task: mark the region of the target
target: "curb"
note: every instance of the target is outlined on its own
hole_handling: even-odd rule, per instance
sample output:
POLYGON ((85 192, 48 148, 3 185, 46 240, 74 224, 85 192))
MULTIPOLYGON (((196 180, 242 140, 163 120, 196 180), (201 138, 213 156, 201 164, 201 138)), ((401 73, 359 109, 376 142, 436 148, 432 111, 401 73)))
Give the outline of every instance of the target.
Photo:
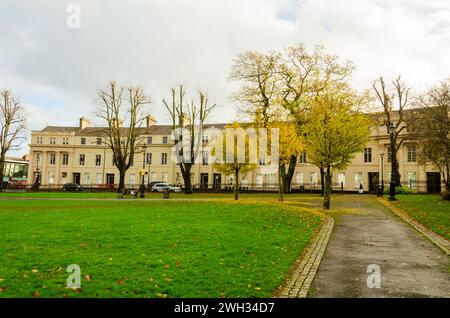
POLYGON ((382 199, 377 198, 378 202, 379 202, 383 205, 388 208, 398 216, 408 223, 419 232, 430 240, 434 244, 440 248, 448 255, 450 254, 450 241, 443 237, 433 232, 417 221, 408 215, 406 212, 399 208, 394 206, 388 202, 382 199))
POLYGON ((280 298, 304 298, 306 297, 312 282, 316 274, 324 253, 334 225, 334 219, 327 215, 325 221, 317 236, 313 239, 312 243, 308 246, 305 256, 301 259, 300 263, 292 272, 290 277, 278 296, 280 298))

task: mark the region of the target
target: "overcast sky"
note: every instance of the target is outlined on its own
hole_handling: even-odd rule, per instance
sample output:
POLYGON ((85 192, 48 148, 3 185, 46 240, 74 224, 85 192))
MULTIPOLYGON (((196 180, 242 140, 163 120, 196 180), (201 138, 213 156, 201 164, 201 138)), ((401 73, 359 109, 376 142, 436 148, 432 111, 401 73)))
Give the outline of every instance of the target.
POLYGON ((223 122, 234 119, 237 110, 228 97, 237 87, 227 80, 233 57, 246 50, 280 50, 287 46, 303 43, 310 49, 316 44, 324 44, 329 52, 353 61, 358 67, 352 79, 356 88, 367 88, 378 76, 391 77, 400 73, 415 90, 422 90, 437 81, 450 76, 450 0, 371 0, 360 1, 340 0, 131 0, 126 1, 104 0, 67 1, 61 0, 0 0, 0 89, 11 89, 27 109, 28 129, 40 129, 47 125, 78 125, 78 118, 84 115, 93 117, 96 93, 112 79, 124 84, 140 84, 153 99, 148 111, 156 116, 159 123, 167 123, 168 119, 162 108, 161 98, 167 96, 174 85, 182 83, 193 93, 199 89, 204 90, 219 107, 211 117, 210 122, 223 122), (81 9, 81 28, 67 28, 67 6, 76 3, 81 9))

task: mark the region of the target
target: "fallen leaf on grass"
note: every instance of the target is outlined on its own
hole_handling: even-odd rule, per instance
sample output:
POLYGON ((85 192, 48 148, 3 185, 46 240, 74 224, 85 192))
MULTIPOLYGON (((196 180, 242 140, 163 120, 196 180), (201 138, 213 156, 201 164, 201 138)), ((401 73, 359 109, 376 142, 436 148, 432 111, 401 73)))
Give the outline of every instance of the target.
POLYGON ((128 279, 124 278, 122 279, 117 280, 117 284, 119 285, 123 285, 126 281, 128 279))
POLYGON ((91 276, 89 275, 85 275, 85 279, 88 281, 92 280, 91 279, 91 276))
POLYGON ((0 292, 3 292, 7 290, 7 288, 5 287, 0 287, 0 292))
POLYGON ((170 268, 170 265, 167 264, 162 267, 166 269, 170 268))
POLYGON ((39 291, 35 291, 32 296, 33 297, 40 297, 40 292, 39 291))

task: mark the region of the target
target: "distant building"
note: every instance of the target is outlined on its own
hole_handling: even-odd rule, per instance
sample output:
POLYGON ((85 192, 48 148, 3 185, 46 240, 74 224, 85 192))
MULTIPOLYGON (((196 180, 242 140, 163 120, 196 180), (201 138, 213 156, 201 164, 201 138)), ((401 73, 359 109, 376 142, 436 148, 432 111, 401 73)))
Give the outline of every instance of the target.
POLYGON ((3 178, 2 183, 3 188, 24 188, 27 186, 28 174, 28 166, 29 164, 28 155, 21 158, 7 157, 4 166, 4 174, 3 178))
MULTIPOLYGON (((61 187, 63 183, 74 182, 86 187, 103 187, 112 188, 119 183, 119 172, 113 164, 113 156, 111 150, 102 142, 101 127, 90 127, 89 119, 82 117, 78 127, 66 127, 48 126, 41 130, 32 131, 30 150, 30 168, 28 172, 28 184, 34 184, 37 172, 42 186, 51 187, 61 187)), ((364 151, 356 154, 351 164, 343 171, 333 171, 333 186, 335 190, 358 191, 362 184, 364 191, 374 192, 383 178, 385 186, 389 185, 391 171, 389 137, 385 126, 372 126, 370 130, 370 138, 364 151), (380 153, 384 154, 382 164, 380 153)), ((172 160, 171 153, 174 146, 171 137, 172 125, 157 125, 155 119, 149 115, 146 126, 142 130, 147 147, 145 165, 147 172, 145 183, 163 181, 173 184, 184 184, 179 167, 172 160)), ((417 156, 415 140, 403 144, 398 153, 399 170, 403 184, 421 192, 439 192, 441 188, 441 175, 432 165, 419 165, 417 156)), ((211 158, 203 158, 202 162, 194 164, 191 171, 191 181, 195 188, 215 190, 229 188, 234 184, 233 176, 226 176, 214 170, 211 158)), ((308 153, 299 155, 291 186, 293 191, 320 190, 320 173, 317 167, 308 162, 308 153)), ((251 190, 267 190, 276 191, 278 176, 265 167, 265 160, 260 160, 258 169, 241 176, 240 185, 251 190)), ((131 168, 127 171, 125 183, 129 187, 137 187, 141 184, 140 173, 144 159, 142 153, 137 153, 131 168)), ((211 124, 205 126, 223 129, 227 124, 211 124)), ((208 144, 208 136, 204 136, 203 144, 208 144)), ((408 128, 401 133, 408 134, 408 128)))

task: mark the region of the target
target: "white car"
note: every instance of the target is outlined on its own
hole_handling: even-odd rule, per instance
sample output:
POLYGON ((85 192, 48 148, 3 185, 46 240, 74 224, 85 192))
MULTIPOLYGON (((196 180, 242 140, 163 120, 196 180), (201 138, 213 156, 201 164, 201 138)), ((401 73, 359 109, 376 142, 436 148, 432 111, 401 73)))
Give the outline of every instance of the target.
POLYGON ((154 192, 163 192, 167 189, 171 192, 180 192, 182 191, 180 187, 178 186, 170 185, 166 183, 157 183, 155 184, 154 184, 151 191, 154 192))

